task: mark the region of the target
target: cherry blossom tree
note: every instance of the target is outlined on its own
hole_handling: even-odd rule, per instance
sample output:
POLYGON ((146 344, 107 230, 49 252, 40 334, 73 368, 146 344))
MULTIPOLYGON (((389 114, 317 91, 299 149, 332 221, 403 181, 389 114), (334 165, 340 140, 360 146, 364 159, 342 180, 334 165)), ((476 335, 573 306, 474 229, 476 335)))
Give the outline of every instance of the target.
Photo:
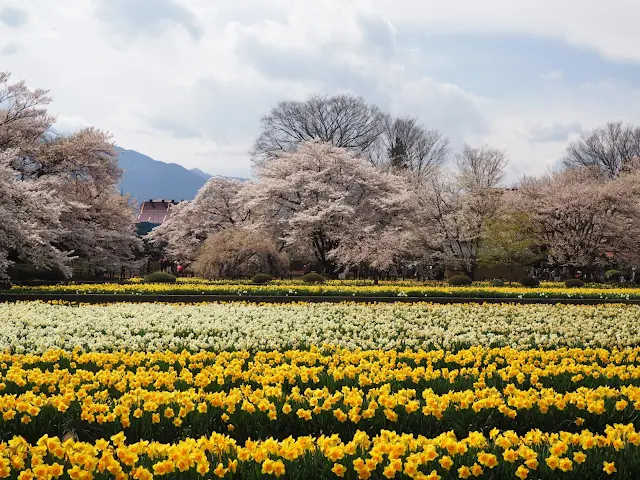
POLYGON ((115 273, 122 267, 135 268, 140 260, 143 252, 142 241, 135 233, 135 215, 129 198, 121 195, 113 188, 97 191, 93 189, 82 189, 80 195, 73 184, 58 185, 55 193, 63 197, 66 207, 60 217, 64 230, 58 241, 62 247, 73 252, 78 259, 78 266, 85 266, 92 270, 98 269, 115 273))
POLYGON ((16 261, 25 261, 41 268, 59 268, 64 274, 70 275, 68 264, 71 258, 69 253, 56 247, 64 231, 60 219, 66 207, 44 181, 38 180, 21 181, 12 166, 16 150, 6 150, 0 153, 0 281, 8 279, 7 268, 16 261))
POLYGON ((14 161, 14 166, 21 174, 24 179, 31 179, 48 177, 57 179, 66 184, 72 183, 78 191, 85 189, 96 189, 115 188, 121 177, 123 171, 119 168, 117 154, 111 136, 103 131, 91 127, 66 135, 59 135, 49 134, 32 144, 25 144, 20 147, 20 157, 14 161))
POLYGON ((238 198, 239 191, 243 188, 243 182, 236 179, 221 177, 212 177, 198 192, 194 200, 181 202, 171 208, 169 218, 161 225, 155 228, 147 237, 154 243, 166 243, 167 253, 173 258, 185 263, 190 263, 196 259, 198 252, 209 235, 225 229, 244 225, 250 220, 249 210, 242 205, 238 198))
POLYGON ((142 243, 135 233, 134 205, 116 190, 122 173, 118 165, 117 155, 109 134, 96 129, 87 128, 66 136, 57 136, 44 139, 36 145, 23 147, 21 159, 13 164, 25 180, 40 179, 46 181, 67 206, 60 218, 65 232, 59 240, 60 247, 72 251, 80 263, 94 269, 117 271, 123 266, 133 267, 142 250, 142 243))
POLYGON ((42 139, 47 131, 51 128, 55 118, 47 112, 46 106, 51 102, 48 91, 40 89, 31 90, 23 80, 13 84, 9 84, 10 76, 9 72, 0 72, 0 151, 11 148, 20 148, 26 145, 32 145, 42 139))
POLYGON ((0 152, 11 148, 11 167, 16 179, 22 181, 31 188, 42 187, 64 205, 58 217, 62 227, 62 233, 56 237, 55 245, 62 251, 72 251, 75 258, 84 263, 97 267, 115 270, 124 265, 130 265, 141 251, 142 243, 135 233, 133 206, 127 199, 118 195, 117 186, 122 173, 118 166, 118 159, 110 135, 95 128, 86 128, 69 135, 57 135, 52 129, 54 117, 49 114, 46 107, 51 100, 46 91, 29 89, 23 81, 13 84, 9 84, 9 74, 0 72, 0 152))
POLYGON ((347 150, 321 141, 309 141, 301 144, 295 152, 285 152, 256 167, 255 172, 258 180, 243 191, 243 195, 257 225, 276 232, 288 251, 313 258, 320 263, 328 274, 333 275, 339 267, 351 266, 363 263, 380 270, 387 268, 393 261, 394 256, 404 249, 404 234, 409 203, 406 184, 401 177, 381 171, 347 150))
POLYGON ((640 245, 640 174, 637 170, 620 174, 617 179, 610 180, 607 173, 599 169, 586 167, 566 170, 559 173, 552 173, 540 178, 531 178, 523 180, 511 201, 518 208, 529 214, 538 243, 545 246, 551 264, 586 268, 618 262, 626 262, 637 257, 640 245))
POLYGON ((413 233, 415 238, 413 243, 416 255, 427 263, 434 264, 440 264, 448 268, 471 272, 476 264, 480 236, 482 229, 481 223, 478 218, 469 214, 470 209, 460 185, 456 181, 455 177, 449 171, 440 171, 420 187, 416 193, 416 207, 414 211, 414 226, 413 233))

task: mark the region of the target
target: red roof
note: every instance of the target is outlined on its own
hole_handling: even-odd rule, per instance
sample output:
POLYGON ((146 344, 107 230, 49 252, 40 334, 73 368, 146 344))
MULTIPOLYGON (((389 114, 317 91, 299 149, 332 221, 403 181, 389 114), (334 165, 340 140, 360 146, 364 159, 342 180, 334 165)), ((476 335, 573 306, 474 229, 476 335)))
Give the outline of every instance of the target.
POLYGON ((177 203, 173 200, 165 200, 162 199, 158 200, 152 200, 144 201, 141 206, 138 218, 138 223, 147 222, 154 224, 161 224, 169 217, 171 206, 177 203))

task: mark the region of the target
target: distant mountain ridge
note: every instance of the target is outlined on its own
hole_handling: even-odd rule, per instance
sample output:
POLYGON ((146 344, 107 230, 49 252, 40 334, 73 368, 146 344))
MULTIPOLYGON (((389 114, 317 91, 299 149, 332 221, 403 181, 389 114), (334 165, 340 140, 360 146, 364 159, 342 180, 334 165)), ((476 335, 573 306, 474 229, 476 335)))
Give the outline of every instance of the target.
POLYGON ((190 171, 198 175, 207 180, 212 177, 211 175, 203 171, 198 168, 192 168, 194 169, 190 169, 190 171))
POLYGON ((196 168, 190 170, 175 163, 167 163, 155 160, 136 151, 116 147, 119 157, 119 165, 124 171, 122 179, 117 188, 123 193, 129 194, 140 204, 146 200, 162 199, 179 201, 184 200, 193 200, 198 190, 213 176, 196 168))

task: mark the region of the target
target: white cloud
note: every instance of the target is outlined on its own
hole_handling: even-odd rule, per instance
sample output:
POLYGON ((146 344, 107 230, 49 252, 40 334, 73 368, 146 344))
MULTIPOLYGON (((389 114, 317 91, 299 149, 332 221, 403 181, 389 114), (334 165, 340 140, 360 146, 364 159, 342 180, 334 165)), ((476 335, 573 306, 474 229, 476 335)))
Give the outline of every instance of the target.
POLYGON ((543 97, 533 96, 494 102, 483 110, 492 129, 488 134, 467 137, 469 141, 476 143, 486 142, 506 150, 511 162, 508 171, 507 182, 516 182, 523 174, 538 175, 557 165, 565 152, 567 143, 585 132, 611 121, 620 121, 626 123, 640 124, 640 115, 627 107, 640 101, 640 89, 622 84, 602 83, 594 83, 575 86, 561 86, 554 93, 543 97))
MULTIPOLYGON (((417 115, 429 128, 439 128, 458 145, 463 142, 488 143, 507 149, 512 161, 510 177, 515 178, 526 170, 536 174, 557 159, 577 123, 587 129, 610 120, 640 121, 627 106, 640 99, 640 94, 627 85, 604 83, 569 88, 560 69, 541 74, 549 89, 543 97, 485 98, 423 72, 410 72, 400 59, 407 57, 396 47, 397 33, 512 33, 560 39, 619 58, 640 60, 640 52, 635 47, 640 37, 634 19, 640 7, 621 0, 604 3, 595 0, 524 3, 507 0, 428 2, 401 0, 322 0, 317 2, 265 1, 147 0, 134 1, 116 0, 12 0, 10 5, 27 13, 16 23, 14 14, 0 23, 0 66, 32 85, 49 89, 55 100, 50 109, 59 115, 56 127, 67 132, 89 124, 111 131, 119 144, 159 159, 213 172, 248 177, 250 165, 248 151, 258 133, 260 117, 281 100, 305 98, 312 93, 348 91, 365 97, 393 113, 417 115)), ((451 58, 424 58, 424 65, 451 62, 451 58)))
POLYGON ((502 33, 523 34, 564 40, 574 44, 594 49, 612 58, 632 60, 640 60, 640 51, 636 46, 640 40, 640 31, 637 27, 637 19, 640 15, 640 3, 627 0, 540 0, 533 2, 506 0, 450 0, 446 2, 403 0, 380 0, 380 4, 388 17, 398 29, 413 29, 430 33, 502 33))
POLYGON ((91 126, 86 120, 78 116, 71 116, 59 115, 56 120, 53 126, 54 129, 57 133, 64 134, 72 133, 83 128, 91 126))
POLYGON ((427 77, 412 81, 405 81, 398 85, 393 96, 393 104, 392 113, 399 115, 407 114, 419 117, 429 128, 436 128, 453 138, 454 142, 460 144, 468 135, 481 135, 487 133, 489 126, 485 117, 479 105, 488 100, 475 97, 453 85, 439 83, 427 77))
POLYGON ((96 0, 96 10, 99 17, 106 22, 113 31, 129 40, 143 34, 148 33, 156 35, 161 34, 167 28, 183 28, 195 39, 199 39, 202 35, 202 28, 192 11, 186 6, 175 0, 96 0))
POLYGON ((528 137, 531 142, 541 143, 550 142, 566 142, 574 135, 582 133, 584 129, 579 122, 562 123, 556 122, 549 123, 539 123, 532 125, 530 130, 528 133, 528 137))

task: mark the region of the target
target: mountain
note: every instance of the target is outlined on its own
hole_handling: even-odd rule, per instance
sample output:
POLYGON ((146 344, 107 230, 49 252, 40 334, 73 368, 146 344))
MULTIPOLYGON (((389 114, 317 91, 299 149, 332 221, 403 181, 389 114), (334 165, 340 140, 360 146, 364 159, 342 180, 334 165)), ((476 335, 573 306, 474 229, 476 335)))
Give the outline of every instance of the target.
POLYGON ((190 171, 198 175, 206 180, 210 179, 213 176, 211 175, 206 173, 198 168, 194 168, 190 170, 190 171))
POLYGON ((167 163, 155 160, 134 150, 129 150, 118 147, 119 159, 119 165, 124 171, 123 177, 118 187, 123 193, 128 193, 141 204, 144 200, 155 199, 162 199, 179 201, 193 199, 198 191, 211 176, 198 169, 190 170, 174 163, 167 163))

